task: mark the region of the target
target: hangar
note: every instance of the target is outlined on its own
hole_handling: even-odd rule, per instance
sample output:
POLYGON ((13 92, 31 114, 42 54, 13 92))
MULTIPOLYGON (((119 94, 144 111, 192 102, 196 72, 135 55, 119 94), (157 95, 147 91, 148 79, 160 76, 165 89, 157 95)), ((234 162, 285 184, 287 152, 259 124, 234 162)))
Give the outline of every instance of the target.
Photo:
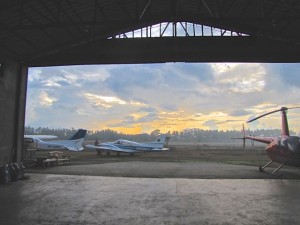
POLYGON ((10 162, 20 162, 22 157, 22 147, 23 141, 27 80, 29 67, 37 67, 68 65, 133 63, 184 62, 300 62, 300 2, 296 0, 150 0, 55 0, 51 1, 41 0, 5 0, 0 2, 0 98, 1 110, 0 125, 2 129, 0 136, 0 166, 10 162), (211 35, 196 34, 195 29, 198 25, 202 30, 204 26, 211 28, 211 35), (166 26, 171 26, 172 34, 168 36, 163 35, 166 26), (157 36, 152 36, 154 26, 159 27, 159 32, 157 36), (184 35, 179 35, 177 31, 178 26, 185 30, 184 35), (136 30, 140 30, 139 36, 134 36, 136 30), (213 35, 215 30, 219 30, 218 35, 213 35))

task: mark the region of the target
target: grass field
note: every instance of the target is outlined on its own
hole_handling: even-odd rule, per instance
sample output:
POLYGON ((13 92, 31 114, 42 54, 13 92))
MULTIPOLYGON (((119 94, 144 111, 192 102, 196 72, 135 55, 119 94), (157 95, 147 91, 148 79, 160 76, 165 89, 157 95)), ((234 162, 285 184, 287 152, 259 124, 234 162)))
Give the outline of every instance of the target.
MULTIPOLYGON (((107 155, 97 155, 96 151, 90 151, 86 150, 79 152, 63 151, 67 155, 71 155, 72 163, 74 165, 95 164, 99 163, 120 162, 136 161, 167 162, 215 162, 240 165, 262 165, 268 162, 269 160, 264 151, 264 147, 258 146, 254 148, 248 148, 244 149, 240 146, 230 145, 214 145, 206 144, 200 145, 194 144, 174 143, 170 143, 170 151, 136 153, 132 156, 128 154, 124 153, 118 156, 114 153, 107 155)), ((48 154, 47 151, 38 151, 36 155, 39 156, 48 154)))

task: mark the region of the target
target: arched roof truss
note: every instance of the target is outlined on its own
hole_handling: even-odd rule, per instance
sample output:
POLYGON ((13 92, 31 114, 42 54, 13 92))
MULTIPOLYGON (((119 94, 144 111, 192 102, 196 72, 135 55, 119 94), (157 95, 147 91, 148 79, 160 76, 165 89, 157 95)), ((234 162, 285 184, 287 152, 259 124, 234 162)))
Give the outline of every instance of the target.
POLYGON ((50 1, 44 0, 3 0, 0 4, 0 63, 8 59, 18 61, 30 66, 69 65, 76 64, 111 63, 141 63, 183 61, 188 62, 217 61, 252 61, 275 62, 299 62, 300 28, 300 1, 296 0, 178 0, 57 0, 50 1), (167 25, 172 28, 172 33, 166 40, 166 35, 161 35, 165 39, 149 38, 145 39, 117 38, 138 30, 149 33, 149 29, 158 25, 167 25), (191 25, 210 29, 216 34, 217 29, 221 31, 221 35, 195 35, 189 31, 191 25), (179 35, 179 30, 186 30, 183 35, 179 35), (246 34, 246 37, 242 35, 228 35, 228 32, 232 34, 246 34))

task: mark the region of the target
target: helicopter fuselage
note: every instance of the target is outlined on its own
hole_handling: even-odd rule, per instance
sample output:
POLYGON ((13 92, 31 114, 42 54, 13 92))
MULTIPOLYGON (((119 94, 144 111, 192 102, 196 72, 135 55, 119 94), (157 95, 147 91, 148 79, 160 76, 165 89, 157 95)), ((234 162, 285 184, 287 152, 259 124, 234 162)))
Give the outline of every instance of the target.
POLYGON ((300 167, 300 137, 296 136, 282 136, 275 139, 270 143, 268 145, 266 149, 266 152, 270 159, 275 162, 279 163, 283 163, 287 165, 296 167, 300 167))

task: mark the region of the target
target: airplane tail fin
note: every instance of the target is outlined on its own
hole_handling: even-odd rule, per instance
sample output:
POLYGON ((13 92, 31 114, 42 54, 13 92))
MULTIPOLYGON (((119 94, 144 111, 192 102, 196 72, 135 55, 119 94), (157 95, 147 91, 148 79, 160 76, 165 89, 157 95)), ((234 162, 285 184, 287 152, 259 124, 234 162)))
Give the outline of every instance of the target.
POLYGON ((166 145, 167 145, 167 141, 168 139, 166 135, 159 135, 155 140, 155 141, 148 143, 158 148, 163 148, 165 144, 166 145))
POLYGON ((159 143, 165 143, 166 141, 166 136, 164 135, 159 135, 154 142, 159 143))
POLYGON ((82 146, 82 144, 84 140, 85 136, 87 132, 87 130, 81 129, 79 129, 69 140, 65 141, 65 145, 68 150, 75 151, 80 151, 84 149, 82 146))
POLYGON ((79 139, 84 138, 87 132, 87 130, 81 129, 80 129, 68 140, 75 140, 79 139))

